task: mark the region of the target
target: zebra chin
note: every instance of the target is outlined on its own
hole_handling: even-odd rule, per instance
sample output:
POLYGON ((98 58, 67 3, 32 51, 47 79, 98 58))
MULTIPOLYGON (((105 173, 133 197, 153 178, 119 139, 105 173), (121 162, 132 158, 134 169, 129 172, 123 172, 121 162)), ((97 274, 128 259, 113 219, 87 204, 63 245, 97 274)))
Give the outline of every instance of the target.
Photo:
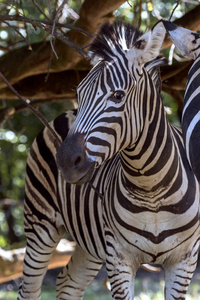
POLYGON ((95 168, 95 162, 88 162, 87 164, 87 168, 86 168, 80 172, 74 172, 71 170, 69 170, 63 166, 64 167, 59 167, 58 165, 58 168, 60 171, 62 178, 67 182, 71 184, 81 185, 90 181, 93 175, 95 168))

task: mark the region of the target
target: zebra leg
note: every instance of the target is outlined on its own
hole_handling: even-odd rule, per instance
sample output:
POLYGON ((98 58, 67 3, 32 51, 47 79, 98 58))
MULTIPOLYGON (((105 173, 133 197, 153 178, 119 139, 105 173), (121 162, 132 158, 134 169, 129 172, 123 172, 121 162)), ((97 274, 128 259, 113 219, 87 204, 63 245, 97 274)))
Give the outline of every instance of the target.
POLYGON ((78 300, 82 299, 84 292, 86 288, 98 272, 102 265, 102 261, 96 259, 88 253, 83 250, 77 245, 75 251, 72 256, 69 262, 59 275, 56 282, 57 290, 57 295, 56 300, 78 300))
POLYGON ((192 252, 187 253, 184 258, 184 259, 174 265, 169 266, 165 267, 165 299, 168 300, 172 300, 176 299, 183 300, 185 299, 187 290, 197 265, 198 257, 198 245, 195 246, 197 247, 194 247, 192 252))
POLYGON ((41 300, 41 288, 43 279, 46 273, 49 262, 56 247, 58 243, 62 237, 64 232, 64 227, 58 228, 54 227, 54 225, 46 221, 38 221, 34 223, 30 229, 31 225, 29 223, 29 229, 26 228, 27 245, 26 250, 23 267, 23 280, 19 292, 17 300, 41 300))
POLYGON ((108 276, 110 281, 112 297, 114 299, 132 300, 134 296, 134 282, 136 271, 139 266, 139 262, 133 254, 128 253, 126 249, 116 240, 112 232, 108 230, 106 230, 106 253, 107 251, 106 265, 108 276))
POLYGON ((133 272, 133 268, 126 263, 118 263, 118 266, 116 266, 116 261, 114 264, 115 258, 114 260, 109 258, 106 263, 107 271, 111 287, 112 298, 115 299, 132 300, 134 296, 134 286, 135 272, 133 272))
POLYGON ((125 259, 124 254, 112 250, 112 254, 107 258, 106 265, 109 281, 110 281, 112 297, 114 299, 132 300, 134 296, 134 281, 136 272, 133 267, 130 262, 130 260, 125 259))

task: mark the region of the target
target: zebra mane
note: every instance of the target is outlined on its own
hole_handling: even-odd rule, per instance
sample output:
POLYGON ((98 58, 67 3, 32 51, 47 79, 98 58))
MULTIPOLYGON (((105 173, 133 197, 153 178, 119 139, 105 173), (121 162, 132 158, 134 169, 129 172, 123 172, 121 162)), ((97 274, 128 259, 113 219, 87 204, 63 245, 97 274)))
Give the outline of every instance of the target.
MULTIPOLYGON (((93 41, 90 47, 90 51, 92 52, 92 58, 98 61, 102 61, 107 62, 111 61, 115 57, 121 54, 126 56, 127 50, 128 50, 134 47, 142 49, 141 40, 139 40, 143 33, 130 24, 124 23, 117 21, 112 24, 108 22, 105 23, 101 26, 99 31, 93 41)), ((144 66, 151 76, 152 80, 153 80, 159 94, 161 90, 161 83, 160 70, 159 66, 166 63, 166 59, 160 56, 158 56, 152 60, 148 61, 144 66)))
POLYGON ((157 90, 159 93, 159 94, 161 93, 162 83, 160 72, 160 66, 165 64, 167 63, 167 59, 165 57, 159 56, 154 59, 150 61, 145 64, 145 67, 150 75, 151 75, 152 80, 153 80, 157 90))
POLYGON ((92 52, 92 56, 93 58, 97 56, 105 61, 109 61, 118 53, 129 49, 133 47, 134 44, 143 33, 138 30, 133 26, 129 24, 123 23, 118 21, 112 24, 108 22, 105 23, 101 26, 99 31, 93 41, 90 47, 90 51, 92 52))

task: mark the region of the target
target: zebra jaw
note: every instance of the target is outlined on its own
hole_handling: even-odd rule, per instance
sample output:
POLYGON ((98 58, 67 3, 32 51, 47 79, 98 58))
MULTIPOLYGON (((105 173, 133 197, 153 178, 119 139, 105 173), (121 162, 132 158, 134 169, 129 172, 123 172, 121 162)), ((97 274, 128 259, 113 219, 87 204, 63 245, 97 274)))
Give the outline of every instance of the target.
POLYGON ((91 179, 93 174, 96 167, 96 162, 91 160, 87 157, 84 145, 85 141, 84 139, 85 135, 80 133, 76 133, 71 136, 67 136, 58 151, 56 155, 56 161, 58 169, 59 169, 64 180, 71 184, 75 184, 79 185, 87 182, 91 179))

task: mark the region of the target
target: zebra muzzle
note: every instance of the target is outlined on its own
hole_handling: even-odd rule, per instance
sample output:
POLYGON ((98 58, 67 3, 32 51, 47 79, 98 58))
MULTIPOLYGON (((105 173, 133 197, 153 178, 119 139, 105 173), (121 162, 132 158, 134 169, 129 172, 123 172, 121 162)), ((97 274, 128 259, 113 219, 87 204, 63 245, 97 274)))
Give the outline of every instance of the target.
POLYGON ((56 157, 57 162, 57 166, 60 171, 62 176, 68 183, 75 184, 82 184, 90 180, 93 174, 95 167, 95 162, 90 160, 87 156, 85 148, 85 138, 84 140, 85 135, 81 133, 76 133, 68 137, 67 136, 58 151, 56 157))

